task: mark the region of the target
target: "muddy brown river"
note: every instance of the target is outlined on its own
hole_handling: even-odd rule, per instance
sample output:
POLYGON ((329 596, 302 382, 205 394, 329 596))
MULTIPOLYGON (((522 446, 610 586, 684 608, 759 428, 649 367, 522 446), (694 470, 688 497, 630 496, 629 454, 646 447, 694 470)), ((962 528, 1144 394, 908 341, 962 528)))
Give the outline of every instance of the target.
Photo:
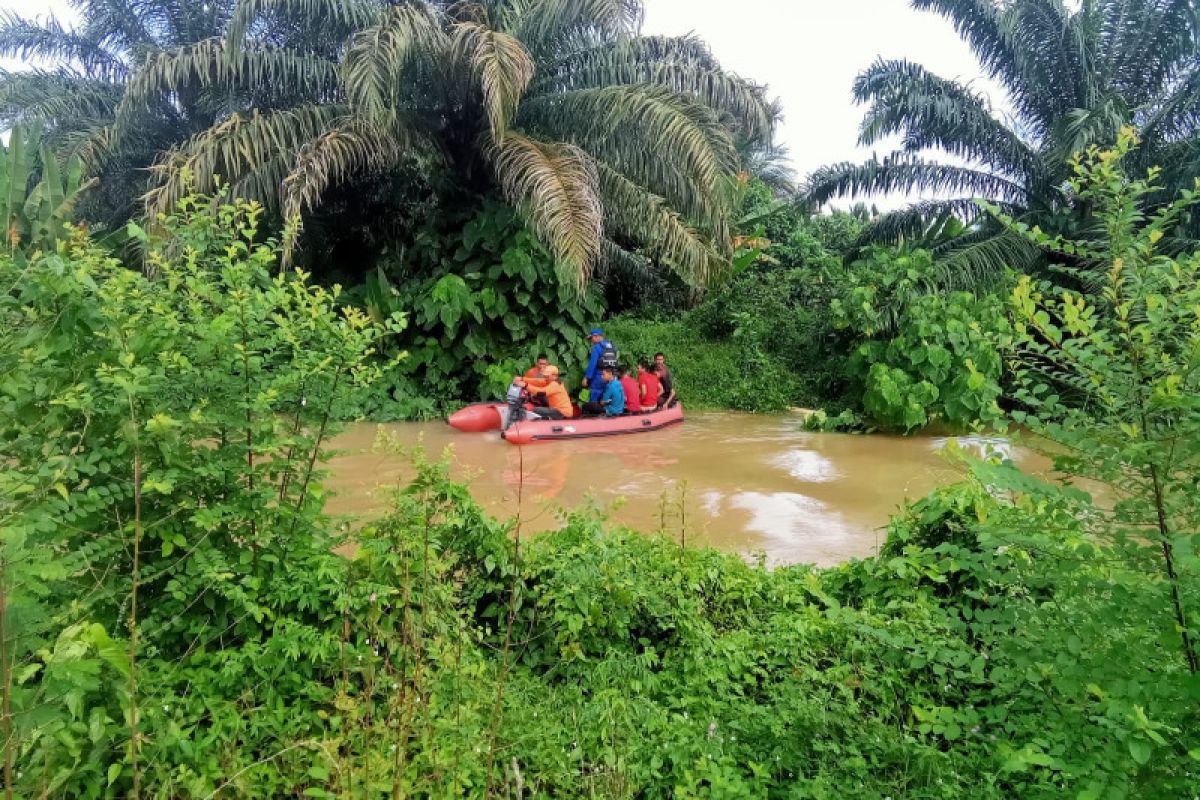
MULTIPOLYGON (((525 531, 558 528, 560 511, 592 502, 608 510, 613 520, 642 531, 665 531, 675 539, 686 529, 687 544, 708 545, 750 556, 762 554, 770 565, 803 562, 825 565, 877 553, 888 518, 906 498, 915 499, 958 478, 961 472, 940 454, 948 439, 935 436, 852 435, 804 432, 799 417, 720 413, 689 413, 683 425, 647 434, 544 443, 518 448, 499 439, 498 434, 466 434, 441 423, 355 424, 332 443, 341 453, 330 462, 332 473, 325 485, 335 493, 328 510, 366 518, 385 510, 378 486, 396 486, 413 472, 404 456, 372 450, 380 428, 407 446, 422 444, 431 457, 451 447, 456 477, 469 481, 476 499, 497 516, 516 514, 523 458, 524 483, 521 504, 525 531)), ((979 437, 957 437, 963 448, 1008 447, 1002 440, 979 437)), ((1020 466, 1038 471, 1046 465, 1037 455, 1017 449, 1011 454, 1020 466)))

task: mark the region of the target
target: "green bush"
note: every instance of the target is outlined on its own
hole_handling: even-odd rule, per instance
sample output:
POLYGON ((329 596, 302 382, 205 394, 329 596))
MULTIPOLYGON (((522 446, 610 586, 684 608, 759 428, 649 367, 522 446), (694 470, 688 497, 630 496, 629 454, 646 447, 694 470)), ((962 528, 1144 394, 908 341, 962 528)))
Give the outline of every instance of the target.
POLYGON ((630 317, 618 317, 605 322, 606 336, 617 345, 625 361, 632 364, 639 359, 651 359, 656 352, 663 352, 675 380, 677 393, 686 407, 701 409, 726 409, 760 412, 780 411, 794 404, 801 395, 801 383, 781 362, 759 351, 750 350, 736 341, 709 340, 687 321, 655 321, 630 317))
POLYGON ((413 244, 382 264, 354 294, 354 301, 375 313, 397 311, 407 314, 409 326, 390 342, 390 347, 407 355, 371 397, 362 398, 357 408, 374 418, 425 418, 459 401, 501 398, 511 375, 525 371, 538 353, 547 353, 564 373, 581 373, 581 362, 587 353, 584 335, 602 319, 602 305, 593 289, 580 294, 560 283, 551 254, 507 206, 487 202, 474 213, 453 219, 439 219, 417 233, 413 244))
POLYGON ((923 250, 897 254, 876 248, 863 260, 848 267, 849 281, 843 297, 833 300, 831 310, 838 327, 865 339, 847 360, 847 370, 861 391, 863 409, 872 424, 908 432, 938 419, 958 428, 997 419, 1001 413, 998 401, 1001 395, 1002 356, 1009 334, 1005 305, 999 296, 987 295, 980 297, 965 292, 929 293, 925 279, 934 266, 931 255, 923 250))
POLYGON ((203 797, 240 775, 236 789, 260 796, 289 794, 297 776, 323 759, 307 742, 327 738, 338 728, 321 709, 332 707, 339 653, 338 593, 345 562, 332 552, 335 526, 323 515, 322 446, 335 431, 333 409, 379 377, 376 343, 403 327, 399 316, 377 323, 356 309, 339 309, 339 293, 310 285, 304 275, 281 272, 276 242, 258 240, 261 206, 184 200, 177 213, 160 220, 164 238, 142 236, 155 278, 119 265, 78 233, 67 246, 22 263, 0 255, 0 327, 11 332, 0 341, 0 585, 5 602, 0 652, 6 707, 4 757, 15 770, 17 796, 127 797, 140 779, 146 794, 203 797), (270 768, 253 766, 270 755, 270 768))

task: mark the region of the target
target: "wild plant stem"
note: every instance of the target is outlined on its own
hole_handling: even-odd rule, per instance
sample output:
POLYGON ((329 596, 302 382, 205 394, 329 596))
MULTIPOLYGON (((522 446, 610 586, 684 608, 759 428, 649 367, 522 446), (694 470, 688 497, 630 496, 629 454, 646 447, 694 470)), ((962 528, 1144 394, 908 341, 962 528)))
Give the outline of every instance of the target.
POLYGON ((401 624, 401 648, 400 677, 397 683, 397 693, 396 702, 398 709, 393 776, 393 800, 399 800, 402 796, 402 780, 406 765, 406 754, 408 739, 408 712, 407 677, 408 655, 411 644, 410 622, 411 618, 411 601, 409 560, 406 553, 404 557, 403 596, 403 604, 401 624))
POLYGON ((284 501, 292 472, 292 463, 296 448, 295 441, 301 427, 305 400, 303 381, 300 388, 300 403, 297 408, 291 433, 292 441, 289 445, 285 460, 285 467, 283 476, 281 480, 278 498, 280 504, 284 501))
POLYGON ((326 405, 311 452, 295 509, 298 513, 302 508, 307 496, 307 492, 315 466, 324 438, 336 393, 342 374, 344 361, 338 367, 331 390, 329 399, 326 405))
POLYGON ((503 694, 508 670, 513 626, 515 618, 517 589, 520 572, 521 520, 524 472, 523 450, 518 446, 519 474, 517 496, 517 508, 512 576, 502 651, 502 662, 497 681, 497 693, 493 711, 489 747, 489 752, 485 798, 492 796, 496 741, 502 717, 503 694))
MULTIPOLYGON (((243 369, 245 381, 245 410, 247 474, 247 487, 250 494, 254 492, 254 476, 253 423, 252 402, 251 398, 252 386, 250 371, 249 352, 249 337, 245 314, 245 302, 244 297, 239 304, 239 314, 241 334, 241 349, 243 369)), ((256 520, 252 515, 250 519, 251 533, 251 543, 257 553, 257 543, 256 520)))
POLYGON ((2 713, 3 720, 2 733, 4 740, 4 780, 5 800, 13 800, 13 751, 14 747, 11 708, 11 669, 8 644, 6 619, 7 613, 7 560, 0 556, 0 669, 2 673, 0 680, 3 684, 2 713))
POLYGON ((140 796, 139 743, 139 727, 137 697, 137 668, 136 655, 138 639, 137 615, 140 574, 140 543, 142 532, 142 466, 137 416, 133 398, 129 397, 130 416, 134 432, 134 462, 133 467, 134 521, 132 560, 132 583, 128 626, 130 638, 128 659, 129 664, 130 724, 131 733, 130 752, 132 775, 132 786, 131 797, 135 800, 140 796))
POLYGON ((1170 584, 1176 620, 1181 633, 1184 655, 1190 671, 1194 676, 1200 669, 1196 649, 1189 632, 1186 616, 1179 590, 1179 581, 1174 565, 1173 549, 1170 540, 1171 531, 1167 520, 1161 483, 1156 465, 1151 464, 1150 468, 1159 533, 1165 568, 1170 584))

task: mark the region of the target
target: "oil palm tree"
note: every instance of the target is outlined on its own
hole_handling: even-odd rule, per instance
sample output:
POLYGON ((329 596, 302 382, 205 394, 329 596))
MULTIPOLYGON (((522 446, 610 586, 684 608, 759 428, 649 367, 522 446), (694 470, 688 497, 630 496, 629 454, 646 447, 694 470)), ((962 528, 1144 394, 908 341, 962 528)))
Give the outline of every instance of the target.
POLYGON ((136 124, 116 147, 112 127, 124 93, 142 66, 164 53, 221 35, 235 10, 235 0, 208 0, 202 3, 184 3, 171 0, 70 0, 81 24, 68 28, 54 18, 29 19, 8 11, 0 12, 0 54, 48 65, 17 71, 0 71, 0 127, 9 128, 18 124, 36 124, 63 161, 79 155, 90 175, 102 176, 100 192, 87 196, 92 216, 115 224, 136 211, 136 196, 148 188, 146 169, 153 163, 159 152, 212 125, 222 110, 216 98, 198 95, 160 98, 143 109, 136 124))
POLYGON ((1140 133, 1141 145, 1136 156, 1142 166, 1162 165, 1171 190, 1190 183, 1200 163, 1200 65, 1196 0, 1081 0, 912 0, 914 9, 935 11, 950 20, 992 78, 1006 90, 1011 103, 1011 119, 1002 119, 970 85, 939 77, 916 63, 880 59, 857 77, 854 98, 869 105, 859 139, 867 147, 890 135, 902 135, 902 149, 885 157, 824 167, 809 177, 806 196, 813 201, 894 192, 931 192, 941 196, 884 215, 866 231, 864 241, 921 241, 930 233, 947 282, 968 286, 998 274, 1004 266, 1030 270, 1042 261, 1042 253, 983 214, 976 201, 983 200, 1028 223, 1074 235, 1085 234, 1090 221, 1069 190, 1070 155, 1091 145, 1112 143, 1121 127, 1130 124, 1140 133), (945 237, 947 219, 963 222, 960 234, 945 237))
MULTIPOLYGON (((152 188, 143 196, 147 213, 156 214, 190 191, 209 191, 217 175, 238 195, 258 199, 285 217, 311 215, 335 189, 344 192, 373 177, 418 168, 479 194, 499 193, 520 210, 557 257, 565 278, 581 286, 598 266, 630 263, 633 254, 648 256, 693 285, 703 284, 729 263, 732 178, 739 168, 736 141, 768 143, 775 113, 761 88, 723 70, 699 39, 639 36, 641 4, 638 0, 482 0, 474 2, 351 0, 231 0, 204 6, 207 24, 176 32, 173 11, 195 5, 159 0, 134 5, 168 8, 154 24, 127 21, 113 10, 126 0, 79 0, 85 24, 79 33, 46 23, 35 36, 30 23, 10 17, 0 37, 0 52, 58 54, 70 62, 59 71, 9 81, 8 96, 16 98, 19 81, 56 80, 71 91, 44 90, 44 105, 71 109, 41 115, 75 149, 91 148, 111 161, 142 152, 152 131, 152 188), (90 114, 84 99, 90 90, 103 91, 103 102, 90 114), (42 34, 53 46, 32 41, 42 34)), ((15 119, 20 113, 15 101, 0 110, 15 119)))

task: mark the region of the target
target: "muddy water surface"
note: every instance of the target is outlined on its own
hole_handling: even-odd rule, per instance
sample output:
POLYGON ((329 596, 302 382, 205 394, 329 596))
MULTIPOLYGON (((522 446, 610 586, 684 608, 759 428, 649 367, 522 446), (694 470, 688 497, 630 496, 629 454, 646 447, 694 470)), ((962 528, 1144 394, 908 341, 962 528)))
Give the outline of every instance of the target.
MULTIPOLYGON (((884 538, 882 528, 904 498, 919 498, 933 488, 954 481, 960 473, 939 454, 948 440, 942 437, 862 436, 803 432, 799 417, 690 412, 684 424, 649 434, 535 444, 520 449, 499 439, 498 434, 465 434, 442 423, 358 424, 333 442, 344 453, 333 459, 327 487, 335 491, 330 511, 365 516, 381 512, 385 504, 376 488, 406 480, 413 473, 403 456, 373 452, 372 445, 380 428, 408 446, 422 443, 431 456, 451 446, 458 477, 469 480, 476 498, 497 515, 516 514, 523 458, 524 481, 522 503, 526 531, 558 528, 558 511, 592 501, 608 508, 616 521, 647 532, 664 528, 673 538, 686 529, 688 543, 705 544, 748 555, 763 553, 771 564, 808 562, 826 566, 853 557, 873 555, 884 538)), ((1044 466, 1036 456, 1019 450, 1012 454, 1019 465, 1036 470, 1044 466)), ((1006 446, 996 439, 959 438, 964 447, 1006 446)))

